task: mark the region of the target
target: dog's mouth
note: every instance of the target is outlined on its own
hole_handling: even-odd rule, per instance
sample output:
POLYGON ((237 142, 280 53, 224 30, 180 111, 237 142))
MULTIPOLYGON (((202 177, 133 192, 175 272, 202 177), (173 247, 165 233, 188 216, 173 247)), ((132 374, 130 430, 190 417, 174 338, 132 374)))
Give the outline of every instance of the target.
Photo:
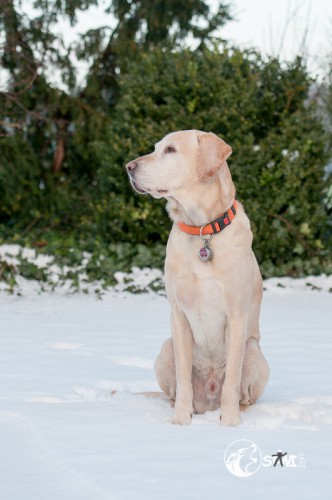
POLYGON ((142 188, 130 174, 129 175, 130 182, 134 190, 140 194, 141 194, 145 195, 149 193, 148 192, 142 188))
POLYGON ((145 189, 138 184, 136 180, 131 176, 133 175, 128 174, 132 186, 134 190, 140 194, 146 195, 154 192, 160 194, 158 195, 163 196, 167 194, 169 192, 166 190, 149 190, 145 189))

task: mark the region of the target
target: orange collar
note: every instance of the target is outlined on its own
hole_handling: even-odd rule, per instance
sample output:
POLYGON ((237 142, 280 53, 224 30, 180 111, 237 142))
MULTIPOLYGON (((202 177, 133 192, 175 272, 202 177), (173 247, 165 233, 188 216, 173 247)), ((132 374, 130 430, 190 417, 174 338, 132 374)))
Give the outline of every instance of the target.
POLYGON ((219 232, 223 230, 226 226, 230 225, 236 214, 237 206, 237 202, 235 199, 233 204, 228 211, 218 218, 210 223, 204 225, 200 227, 198 226, 191 226, 184 223, 178 223, 178 227, 184 232, 191 235, 195 235, 200 236, 208 234, 214 234, 219 232))

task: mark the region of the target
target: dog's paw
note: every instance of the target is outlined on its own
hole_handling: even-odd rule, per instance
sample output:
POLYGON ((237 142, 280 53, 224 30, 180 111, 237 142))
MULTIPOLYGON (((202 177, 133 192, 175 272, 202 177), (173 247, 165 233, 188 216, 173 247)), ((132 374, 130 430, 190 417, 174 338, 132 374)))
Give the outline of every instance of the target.
POLYGON ((220 421, 222 425, 226 426, 230 426, 234 427, 239 425, 241 424, 241 420, 239 412, 237 413, 232 414, 228 414, 225 412, 224 411, 220 417, 220 421))
POLYGON ((192 416, 190 413, 178 413, 176 411, 170 419, 169 422, 176 425, 189 425, 191 424, 192 416))

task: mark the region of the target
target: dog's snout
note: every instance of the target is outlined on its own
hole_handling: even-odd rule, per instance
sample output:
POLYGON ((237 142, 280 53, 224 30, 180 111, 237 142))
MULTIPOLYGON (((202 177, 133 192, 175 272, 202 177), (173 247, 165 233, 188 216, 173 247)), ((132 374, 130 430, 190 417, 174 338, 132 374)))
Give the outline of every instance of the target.
POLYGON ((138 162, 134 161, 132 161, 128 163, 127 162, 126 169, 128 172, 132 171, 138 166, 138 162))

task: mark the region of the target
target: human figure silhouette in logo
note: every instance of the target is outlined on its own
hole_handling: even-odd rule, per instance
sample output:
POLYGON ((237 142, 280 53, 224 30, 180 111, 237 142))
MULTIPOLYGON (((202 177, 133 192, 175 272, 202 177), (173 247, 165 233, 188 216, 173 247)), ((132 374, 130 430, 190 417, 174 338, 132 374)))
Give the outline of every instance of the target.
POLYGON ((275 461, 273 465, 274 467, 276 466, 279 461, 280 463, 280 464, 283 468, 283 460, 282 462, 283 457, 287 455, 287 452, 283 453, 282 452, 281 450, 278 450, 276 454, 271 455, 272 457, 276 457, 275 461))

